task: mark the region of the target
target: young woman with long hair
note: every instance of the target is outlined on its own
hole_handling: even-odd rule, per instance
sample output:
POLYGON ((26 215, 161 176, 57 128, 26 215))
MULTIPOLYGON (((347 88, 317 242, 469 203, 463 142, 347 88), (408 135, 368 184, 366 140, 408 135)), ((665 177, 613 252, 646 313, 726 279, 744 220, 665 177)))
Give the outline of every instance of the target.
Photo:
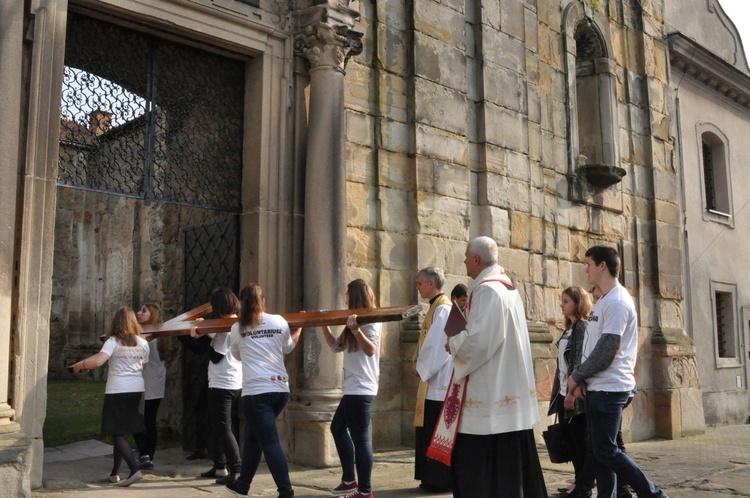
POLYGON ((282 316, 265 313, 265 299, 261 287, 251 283, 240 291, 241 310, 238 322, 232 326, 230 340, 230 351, 242 364, 242 401, 246 421, 241 470, 237 480, 225 486, 239 497, 246 497, 263 454, 279 493, 279 498, 288 498, 294 496, 285 455, 280 443, 275 420, 287 403, 289 396, 288 376, 283 357, 294 349, 301 333, 301 328, 291 329, 282 316))
MULTIPOLYGON (((209 422, 214 440, 213 449, 213 466, 208 471, 201 473, 201 477, 214 478, 217 484, 228 484, 234 482, 240 470, 241 464, 238 442, 233 431, 236 419, 236 413, 242 387, 242 363, 230 354, 231 344, 231 333, 210 333, 202 338, 199 329, 193 327, 190 335, 204 345, 209 356, 208 373, 208 408, 209 422)), ((236 318, 240 312, 240 301, 231 289, 220 287, 211 292, 210 300, 213 318, 236 318)))
MULTIPOLYGON (((145 386, 144 397, 144 416, 145 432, 134 434, 134 438, 139 452, 138 464, 140 469, 150 470, 154 468, 153 459, 158 439, 157 416, 160 403, 165 394, 166 374, 166 362, 168 353, 169 337, 163 336, 149 341, 150 348, 148 365, 143 372, 143 378, 145 386)), ((136 314, 139 325, 159 324, 163 323, 160 306, 153 303, 145 303, 136 314)), ((143 336, 148 342, 149 334, 143 336)))
POLYGON ((593 457, 587 449, 587 428, 585 400, 577 400, 567 389, 568 377, 581 362, 587 321, 593 307, 592 299, 588 292, 580 287, 568 287, 563 292, 560 299, 560 306, 564 319, 565 331, 558 342, 559 353, 556 372, 548 415, 557 414, 561 420, 568 422, 565 426, 569 428, 570 434, 572 460, 575 472, 575 482, 572 488, 561 488, 561 493, 571 498, 586 498, 591 497, 595 482, 593 457))
POLYGON ((103 366, 109 359, 109 367, 102 416, 102 435, 112 435, 114 450, 113 454, 114 464, 108 480, 120 486, 129 486, 143 477, 125 434, 133 434, 144 431, 143 417, 139 412, 139 404, 144 391, 143 366, 149 359, 149 346, 141 336, 141 328, 132 309, 123 307, 116 312, 100 352, 74 364, 71 368, 75 374, 103 366), (130 475, 124 480, 120 480, 119 469, 124 459, 130 470, 130 475))
MULTIPOLYGON (((373 454, 369 431, 371 412, 371 404, 378 391, 380 346, 382 324, 378 323, 359 325, 357 321, 357 314, 348 317, 346 328, 337 338, 328 326, 323 327, 324 338, 332 351, 344 354, 342 382, 343 396, 335 412, 330 429, 334 439, 342 468, 342 480, 331 492, 338 495, 346 495, 352 498, 372 498, 371 479, 373 460, 373 454)), ((347 305, 349 309, 376 308, 376 301, 373 291, 363 279, 356 279, 347 285, 347 305)))

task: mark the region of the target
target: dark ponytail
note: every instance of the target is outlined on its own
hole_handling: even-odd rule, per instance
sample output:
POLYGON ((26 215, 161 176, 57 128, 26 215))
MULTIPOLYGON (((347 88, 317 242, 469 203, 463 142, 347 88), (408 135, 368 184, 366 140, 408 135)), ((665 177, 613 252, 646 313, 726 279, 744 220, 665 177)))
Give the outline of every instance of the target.
POLYGON ((243 288, 240 293, 241 309, 239 319, 240 326, 254 328, 260 324, 261 316, 264 311, 264 298, 262 288, 256 284, 253 283, 243 288))

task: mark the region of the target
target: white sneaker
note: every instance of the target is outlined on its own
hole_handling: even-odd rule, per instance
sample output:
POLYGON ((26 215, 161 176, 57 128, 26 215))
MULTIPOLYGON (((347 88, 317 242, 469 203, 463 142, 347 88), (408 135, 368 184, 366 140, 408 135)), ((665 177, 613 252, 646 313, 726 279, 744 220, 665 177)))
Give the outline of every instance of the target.
POLYGON ((116 484, 118 486, 127 487, 136 482, 142 479, 144 476, 140 470, 136 472, 131 476, 126 479, 121 481, 116 484))

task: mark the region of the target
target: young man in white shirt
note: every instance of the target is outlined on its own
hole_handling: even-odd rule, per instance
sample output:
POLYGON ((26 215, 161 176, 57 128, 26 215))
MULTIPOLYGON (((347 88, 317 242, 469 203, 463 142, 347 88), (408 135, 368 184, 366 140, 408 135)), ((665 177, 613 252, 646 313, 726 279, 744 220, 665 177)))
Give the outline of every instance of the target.
POLYGON ((618 478, 633 488, 639 497, 666 498, 666 494, 655 484, 648 480, 635 462, 619 449, 615 441, 620 426, 622 411, 635 387, 634 370, 638 349, 637 316, 633 299, 617 278, 620 266, 620 258, 615 248, 604 246, 593 246, 586 253, 586 273, 590 284, 599 286, 603 295, 596 303, 589 318, 581 364, 573 371, 568 380, 568 389, 579 399, 586 398, 589 438, 595 459, 598 494, 599 498, 616 498, 618 478))

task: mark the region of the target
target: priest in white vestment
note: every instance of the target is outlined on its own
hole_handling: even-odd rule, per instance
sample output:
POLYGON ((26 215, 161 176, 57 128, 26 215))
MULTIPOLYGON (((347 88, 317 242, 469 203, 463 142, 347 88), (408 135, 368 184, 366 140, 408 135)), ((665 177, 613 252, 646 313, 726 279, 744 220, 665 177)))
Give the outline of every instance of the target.
POLYGON ((451 458, 454 497, 546 498, 547 493, 531 427, 540 419, 539 415, 532 357, 522 298, 512 281, 497 263, 497 245, 490 237, 479 237, 469 241, 465 258, 467 273, 473 280, 470 286, 466 329, 449 339, 447 345, 454 361, 454 383, 466 382, 465 398, 461 407, 459 425, 451 458))

